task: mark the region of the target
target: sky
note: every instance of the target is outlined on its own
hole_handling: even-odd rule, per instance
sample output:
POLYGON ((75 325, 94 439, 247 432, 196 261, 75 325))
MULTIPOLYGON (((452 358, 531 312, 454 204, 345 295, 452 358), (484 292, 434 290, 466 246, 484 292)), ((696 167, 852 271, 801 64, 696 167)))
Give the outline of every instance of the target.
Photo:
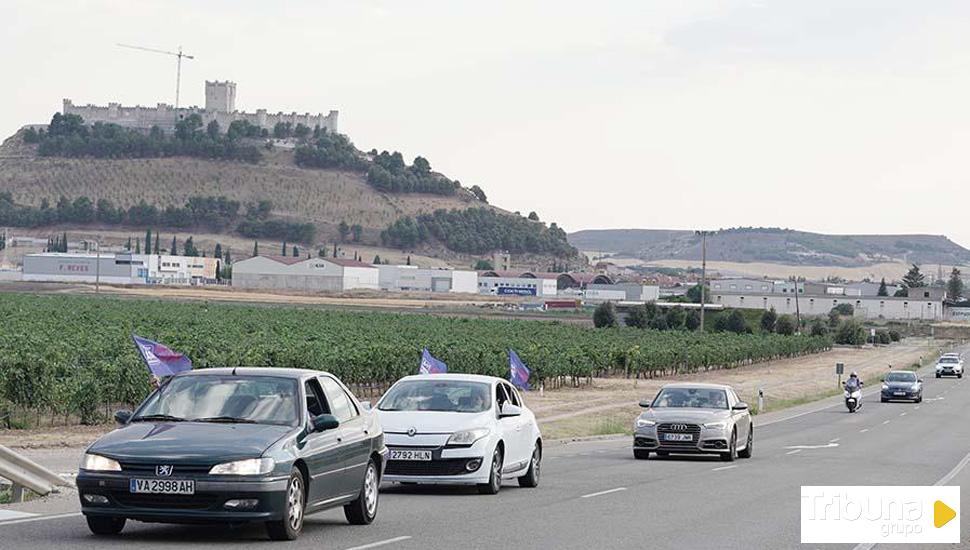
POLYGON ((970 224, 963 223, 970 169, 970 2, 959 0, 774 0, 488 1, 287 1, 83 0, 64 2, 5 0, 0 6, 0 75, 0 135, 9 136, 25 123, 47 122, 65 97, 82 104, 174 104, 175 58, 120 48, 118 42, 163 49, 182 48, 197 58, 182 64, 182 105, 202 105, 205 79, 237 82, 237 109, 311 113, 340 110, 340 128, 360 149, 399 150, 409 159, 424 155, 434 168, 467 186, 481 185, 492 204, 525 214, 532 211, 570 231, 605 228, 711 229, 744 226, 782 227, 828 233, 941 233, 970 247, 970 224))

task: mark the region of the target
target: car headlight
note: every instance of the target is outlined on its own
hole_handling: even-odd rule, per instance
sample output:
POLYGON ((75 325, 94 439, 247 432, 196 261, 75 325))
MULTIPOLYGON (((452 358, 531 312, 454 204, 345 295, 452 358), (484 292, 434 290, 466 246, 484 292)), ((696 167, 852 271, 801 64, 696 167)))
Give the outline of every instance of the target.
POLYGON ((235 461, 216 465, 211 468, 209 474, 212 475, 262 475, 271 472, 275 467, 275 460, 271 458, 256 458, 235 461))
POLYGON ((881 389, 884 390, 888 390, 890 389, 888 385, 887 384, 883 384, 881 389))
POLYGON ((93 471, 121 471, 121 467, 118 461, 99 455, 87 453, 83 455, 79 468, 84 470, 93 471))
POLYGON ((648 427, 656 425, 656 421, 641 418, 637 418, 636 423, 636 427, 648 427))
POLYGON ((912 391, 918 391, 919 389, 919 384, 913 384, 912 389, 912 391))
POLYGON ((711 423, 706 423, 705 422, 704 427, 708 429, 723 429, 727 426, 727 422, 713 422, 711 423))
POLYGON ((459 431, 452 434, 447 441, 446 446, 459 447, 464 447, 471 446, 475 443, 489 434, 490 430, 484 427, 474 429, 459 431))

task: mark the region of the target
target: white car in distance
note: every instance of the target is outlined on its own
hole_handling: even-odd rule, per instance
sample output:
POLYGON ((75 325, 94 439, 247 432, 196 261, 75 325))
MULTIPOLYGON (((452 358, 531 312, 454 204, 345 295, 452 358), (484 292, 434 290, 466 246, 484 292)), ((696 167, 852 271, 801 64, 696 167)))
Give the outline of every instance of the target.
POLYGON ((956 353, 947 353, 940 357, 935 367, 935 374, 936 378, 940 378, 945 375, 954 375, 962 379, 964 362, 961 356, 956 353))
POLYGON ((390 482, 430 484, 476 485, 481 494, 499 493, 503 479, 516 479, 522 487, 537 487, 540 477, 542 453, 541 435, 534 414, 526 407, 517 390, 506 380, 488 376, 452 374, 411 375, 401 379, 388 390, 376 406, 376 412, 383 427, 389 454, 383 480, 390 482))

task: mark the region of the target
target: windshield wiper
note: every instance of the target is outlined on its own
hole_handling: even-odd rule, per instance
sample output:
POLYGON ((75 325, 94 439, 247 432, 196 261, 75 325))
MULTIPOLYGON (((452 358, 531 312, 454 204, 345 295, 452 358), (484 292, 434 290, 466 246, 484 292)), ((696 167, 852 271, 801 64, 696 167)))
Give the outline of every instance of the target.
POLYGON ((234 423, 242 423, 253 424, 257 422, 254 420, 236 417, 228 416, 215 416, 213 417, 209 417, 194 419, 194 421, 199 422, 211 422, 234 423))
POLYGON ((179 422, 187 420, 183 418, 165 414, 152 414, 150 415, 143 415, 132 418, 129 422, 148 421, 162 421, 179 422))

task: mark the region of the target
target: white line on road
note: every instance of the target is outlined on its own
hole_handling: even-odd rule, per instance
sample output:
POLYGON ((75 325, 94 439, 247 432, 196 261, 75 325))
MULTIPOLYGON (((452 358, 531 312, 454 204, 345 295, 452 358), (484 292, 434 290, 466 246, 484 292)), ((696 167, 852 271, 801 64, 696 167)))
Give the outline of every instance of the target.
POLYGON ((830 443, 835 443, 841 440, 839 439, 841 438, 835 438, 830 440, 830 443))
POLYGON ((889 424, 892 421, 888 420, 885 420, 883 423, 883 425, 889 424))
POLYGON ((623 487, 613 489, 599 492, 588 494, 582 496, 579 498, 589 498, 609 494, 623 491, 628 490, 624 487, 623 487))
POLYGON ((791 451, 785 454, 790 455, 800 453, 802 449, 796 449, 791 451))
POLYGON ((920 406, 921 405, 916 405, 914 408, 914 410, 919 410, 920 406))
POLYGON ((352 547, 346 550, 363 550, 373 548, 407 540, 413 538, 409 536, 401 536, 399 537, 393 538, 364 545, 352 547))
POLYGON ((736 468, 739 466, 737 465, 732 465, 728 466, 725 466, 712 469, 712 471, 721 471, 736 468))
POLYGON ((907 415, 907 413, 905 412, 903 412, 898 416, 902 417, 907 415))
POLYGON ((861 428, 860 433, 865 433, 869 431, 869 429, 867 428, 863 429, 862 430, 861 428))
POLYGON ((9 525, 33 522, 66 518, 71 517, 80 516, 81 512, 70 513, 40 516, 22 519, 18 519, 0 522, 0 527, 9 525))
POLYGON ((799 450, 804 449, 821 449, 838 447, 840 445, 835 442, 831 442, 823 445, 802 445, 788 446, 784 448, 789 449, 795 449, 799 450))
POLYGON ((37 514, 21 512, 17 511, 0 509, 0 522, 16 519, 22 519, 31 517, 35 517, 37 514))

